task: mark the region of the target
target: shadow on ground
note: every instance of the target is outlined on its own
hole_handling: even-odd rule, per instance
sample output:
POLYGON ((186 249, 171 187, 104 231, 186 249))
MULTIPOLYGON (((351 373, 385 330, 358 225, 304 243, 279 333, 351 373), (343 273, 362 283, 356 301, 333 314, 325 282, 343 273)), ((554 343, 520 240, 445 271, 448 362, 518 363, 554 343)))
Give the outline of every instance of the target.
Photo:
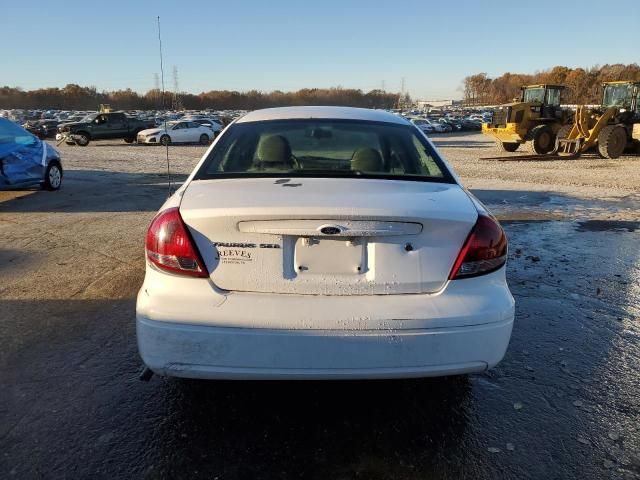
MULTIPOLYGON (((0 192, 0 212, 63 212, 67 213, 82 212, 146 212, 158 210, 169 194, 169 178, 166 173, 134 173, 94 170, 65 170, 61 189, 53 192, 39 189, 29 189, 27 196, 15 191, 0 192)), ((170 174, 173 192, 188 176, 183 174, 170 174)))

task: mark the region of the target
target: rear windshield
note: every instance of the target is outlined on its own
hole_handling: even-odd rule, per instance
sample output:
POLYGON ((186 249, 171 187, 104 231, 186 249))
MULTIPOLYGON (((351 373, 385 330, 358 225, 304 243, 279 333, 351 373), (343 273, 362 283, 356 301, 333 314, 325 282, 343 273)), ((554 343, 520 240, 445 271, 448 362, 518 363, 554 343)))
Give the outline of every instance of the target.
POLYGON ((413 126, 363 121, 302 119, 304 120, 270 121, 240 123, 232 124, 219 140, 197 173, 195 179, 205 179, 254 176, 259 177, 304 176, 377 177, 446 182, 453 183, 453 179, 433 148, 413 126))

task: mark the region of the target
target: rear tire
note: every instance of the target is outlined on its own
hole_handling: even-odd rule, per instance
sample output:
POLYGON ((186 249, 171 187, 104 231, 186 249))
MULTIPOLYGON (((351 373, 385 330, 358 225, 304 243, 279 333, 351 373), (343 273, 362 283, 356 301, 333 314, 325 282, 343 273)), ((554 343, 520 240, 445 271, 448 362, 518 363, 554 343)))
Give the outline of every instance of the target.
POLYGON ((617 125, 608 125, 602 129, 598 136, 598 153, 602 158, 611 159, 615 159, 621 156, 627 144, 627 134, 624 127, 617 125))
POLYGON ((52 160, 48 165, 45 171, 44 182, 43 187, 47 190, 54 191, 59 189, 61 185, 63 172, 60 164, 57 160, 52 160))
POLYGON ((210 140, 208 135, 204 134, 203 133, 200 137, 199 142, 201 145, 206 145, 208 144, 210 140))
POLYGON ((171 138, 167 135, 165 134, 160 137, 160 142, 163 146, 167 146, 171 144, 171 138))
POLYGON ((526 146, 530 153, 538 155, 548 154, 555 146, 555 137, 550 127, 546 125, 538 125, 531 130, 527 136, 526 146))
POLYGON ((134 138, 130 137, 126 137, 128 138, 124 138, 124 142, 130 144, 134 142, 134 138))
POLYGON ((498 140, 497 142, 496 140, 496 146, 499 151, 504 152, 514 152, 519 148, 520 144, 518 143, 506 142, 502 142, 498 140))

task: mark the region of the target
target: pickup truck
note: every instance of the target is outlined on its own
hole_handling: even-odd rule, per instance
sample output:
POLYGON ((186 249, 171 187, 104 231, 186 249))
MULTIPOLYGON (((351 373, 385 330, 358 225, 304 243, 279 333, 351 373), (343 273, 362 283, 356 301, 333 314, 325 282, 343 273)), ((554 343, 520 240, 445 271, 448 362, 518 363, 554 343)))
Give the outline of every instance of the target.
POLYGON ((138 132, 146 129, 155 127, 155 122, 151 121, 144 121, 137 119, 128 117, 122 112, 113 112, 111 113, 99 113, 91 114, 87 116, 79 122, 65 123, 59 126, 58 131, 61 135, 66 143, 71 145, 76 144, 80 146, 87 146, 91 140, 114 139, 124 139, 125 142, 132 143, 136 139, 138 132))

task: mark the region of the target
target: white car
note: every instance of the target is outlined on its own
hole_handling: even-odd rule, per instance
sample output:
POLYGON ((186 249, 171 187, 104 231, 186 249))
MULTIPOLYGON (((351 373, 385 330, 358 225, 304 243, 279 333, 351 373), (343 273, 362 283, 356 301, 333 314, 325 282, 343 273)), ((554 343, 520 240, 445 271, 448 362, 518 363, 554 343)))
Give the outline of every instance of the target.
POLYGON ((415 118, 411 118, 409 121, 419 128, 422 132, 426 134, 433 133, 434 131, 434 126, 429 121, 425 119, 415 118))
POLYGON ((185 120, 194 122, 204 126, 209 127, 213 131, 215 135, 219 134, 223 129, 223 125, 218 121, 214 119, 208 118, 190 118, 185 120))
POLYGON ((440 133, 446 133, 448 130, 446 126, 441 122, 437 120, 433 119, 429 119, 428 121, 432 126, 435 132, 440 133))
POLYGON ((307 379, 420 377, 481 372, 501 361, 509 343, 514 317, 514 302, 504 277, 508 241, 500 225, 463 186, 427 137, 408 121, 387 112, 343 107, 290 107, 254 111, 233 122, 214 142, 181 188, 166 201, 150 225, 146 238, 146 276, 137 298, 136 317, 139 352, 150 374, 207 379, 307 379))
POLYGON ((193 121, 171 121, 166 123, 166 130, 164 123, 157 127, 140 131, 137 136, 137 143, 142 144, 158 144, 167 145, 177 143, 198 143, 206 145, 215 137, 215 133, 209 128, 193 121))

